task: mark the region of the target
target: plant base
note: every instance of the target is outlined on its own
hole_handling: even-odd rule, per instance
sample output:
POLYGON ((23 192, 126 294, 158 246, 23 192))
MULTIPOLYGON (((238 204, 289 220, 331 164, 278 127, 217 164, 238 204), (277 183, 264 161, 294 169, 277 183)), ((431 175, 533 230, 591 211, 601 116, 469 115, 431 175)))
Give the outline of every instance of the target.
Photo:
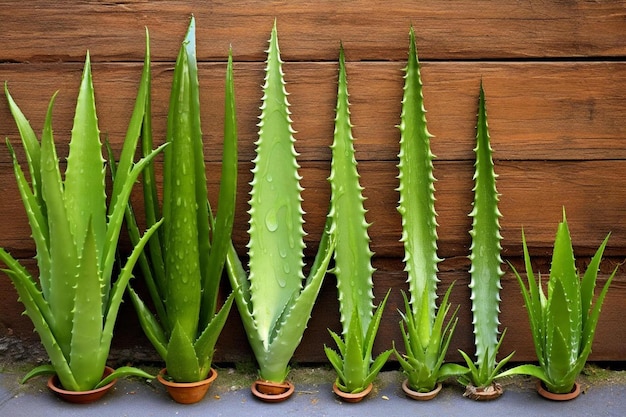
POLYGON ((183 404, 192 404, 201 401, 205 396, 213 381, 217 378, 218 374, 216 370, 212 368, 207 378, 197 382, 181 383, 170 381, 164 378, 167 369, 163 368, 157 376, 158 381, 165 386, 169 394, 174 401, 183 404))
POLYGON ((289 398, 295 390, 294 385, 288 381, 281 383, 277 383, 261 379, 257 379, 251 386, 251 391, 254 396, 263 401, 268 403, 281 402, 289 398))
POLYGON ((369 394, 372 390, 373 384, 371 383, 362 391, 358 393, 347 393, 340 390, 338 386, 334 382, 333 387, 334 393, 343 401, 351 403, 355 403, 359 402, 369 394))
POLYGON ((415 391, 411 389, 408 383, 408 379, 405 379, 402 384, 402 388, 407 397, 419 401, 426 401, 434 399, 438 395, 442 388, 442 384, 438 383, 432 391, 427 392, 423 392, 415 391))
MULTIPOLYGON (((108 384, 100 388, 86 391, 70 391, 62 388, 57 375, 54 375, 48 379, 47 387, 60 398, 68 402, 78 404, 83 404, 95 402, 104 396, 113 386, 117 382, 114 380, 108 384)), ((112 373, 115 369, 106 366, 102 377, 103 379, 112 373)))
POLYGON ((560 394, 549 392, 543 383, 540 379, 537 383, 536 388, 539 395, 547 399, 555 401, 568 401, 577 398, 581 392, 579 383, 575 383, 575 384, 571 392, 567 393, 560 394))
POLYGON ((497 382, 493 382, 492 384, 486 387, 476 387, 470 384, 466 386, 466 390, 463 396, 474 400, 481 401, 488 401, 496 399, 500 397, 503 393, 503 389, 501 385, 497 382))

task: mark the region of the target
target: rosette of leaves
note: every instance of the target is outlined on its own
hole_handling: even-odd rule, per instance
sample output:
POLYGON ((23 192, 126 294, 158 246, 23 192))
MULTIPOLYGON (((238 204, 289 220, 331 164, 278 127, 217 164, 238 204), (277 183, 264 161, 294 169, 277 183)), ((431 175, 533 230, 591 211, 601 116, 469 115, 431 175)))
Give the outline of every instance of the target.
MULTIPOLYGON (((129 292, 145 333, 166 364, 167 376, 176 382, 196 382, 208 377, 216 344, 227 318, 234 299, 232 293, 218 309, 219 286, 230 241, 234 218, 237 178, 237 137, 232 62, 229 55, 226 80, 224 130, 224 144, 220 188, 217 214, 213 216, 208 197, 200 118, 199 87, 196 58, 195 21, 193 16, 175 64, 168 116, 163 178, 163 202, 159 205, 154 164, 150 164, 145 172, 143 186, 145 216, 149 227, 162 215, 163 227, 150 240, 139 263, 155 312, 151 311, 134 290, 129 287, 129 292)), ((144 151, 153 147, 149 110, 145 116, 142 140, 144 151)), ((131 240, 138 239, 138 228, 131 209, 128 218, 131 240)))
POLYGON ((427 128, 421 77, 414 32, 411 26, 409 55, 406 69, 400 128, 399 179, 399 190, 400 197, 398 209, 402 219, 402 240, 405 250, 404 259, 410 298, 403 292, 405 312, 400 312, 402 319, 400 326, 406 353, 401 355, 394 346, 394 352, 408 380, 409 388, 419 392, 431 392, 440 381, 465 373, 465 368, 455 364, 443 364, 457 321, 458 306, 446 322, 451 306, 448 301, 452 285, 448 289, 439 307, 436 306, 438 276, 438 264, 441 260, 437 254, 437 227, 435 206, 433 164, 434 155, 430 148, 431 135, 427 128))
POLYGON ((283 384, 289 371, 289 362, 301 340, 332 255, 334 244, 326 226, 322 236, 314 262, 306 279, 303 272, 304 260, 304 245, 303 215, 300 179, 292 129, 278 41, 276 22, 274 23, 269 42, 258 138, 251 185, 248 253, 249 259, 248 274, 232 245, 227 258, 227 269, 237 305, 246 333, 259 367, 259 379, 283 384))
POLYGON ((4 249, 0 249, 0 259, 8 267, 4 270, 11 279, 52 363, 37 367, 25 376, 23 381, 40 374, 56 373, 63 387, 71 391, 85 391, 103 386, 114 379, 125 375, 152 376, 136 368, 122 367, 106 378, 102 378, 110 348, 114 325, 126 286, 132 276, 132 270, 145 244, 162 222, 155 222, 137 242, 116 279, 113 275, 118 240, 126 206, 133 186, 141 172, 160 150, 150 151, 135 164, 133 159, 141 129, 149 87, 148 48, 146 48, 146 59, 136 101, 123 147, 118 171, 113 183, 108 208, 106 194, 105 165, 97 120, 89 53, 86 58, 78 96, 65 173, 62 177, 52 131, 52 113, 55 96, 50 101, 40 141, 5 86, 9 107, 19 130, 28 165, 30 183, 26 178, 11 144, 7 141, 20 194, 28 219, 36 247, 39 278, 35 278, 4 249))
POLYGON ((392 349, 386 350, 373 359, 372 355, 374 342, 389 292, 373 314, 373 278, 374 269, 371 264, 373 253, 369 248, 368 224, 365 219, 364 199, 357 169, 350 118, 347 79, 343 47, 341 45, 339 60, 339 75, 334 137, 332 147, 331 173, 329 179, 331 186, 331 207, 329 215, 332 221, 331 232, 336 237, 336 245, 334 257, 335 264, 331 271, 336 276, 342 328, 342 335, 329 331, 339 351, 325 346, 325 352, 337 375, 335 383, 340 390, 349 393, 363 392, 376 377, 393 351, 392 349))
POLYGON ((476 363, 464 351, 460 352, 466 363, 469 372, 459 379, 467 388, 465 395, 473 399, 476 390, 501 392, 501 387, 493 381, 502 368, 512 358, 513 352, 498 363, 497 358, 504 334, 498 338, 500 290, 501 286, 500 279, 502 275, 501 239, 499 219, 501 214, 498 208, 499 195, 496 188, 496 180, 488 127, 484 90, 481 82, 480 89, 475 153, 474 196, 473 209, 470 214, 473 220, 470 234, 472 239, 470 259, 471 263, 470 272, 471 278, 470 283, 476 354, 476 363))
POLYGON ((607 280, 595 301, 595 290, 600 263, 610 235, 606 237, 591 260, 583 276, 580 277, 576 267, 571 238, 564 209, 562 222, 558 225, 554 246, 546 294, 540 277, 536 280, 532 267, 530 256, 523 231, 522 238, 527 279, 526 285, 517 270, 511 265, 519 283, 529 318, 531 331, 539 365, 524 364, 503 372, 499 377, 518 374, 524 374, 536 377, 544 383, 548 391, 558 394, 569 393, 573 390, 577 378, 584 366, 590 353, 603 302, 617 270, 616 268, 607 280))

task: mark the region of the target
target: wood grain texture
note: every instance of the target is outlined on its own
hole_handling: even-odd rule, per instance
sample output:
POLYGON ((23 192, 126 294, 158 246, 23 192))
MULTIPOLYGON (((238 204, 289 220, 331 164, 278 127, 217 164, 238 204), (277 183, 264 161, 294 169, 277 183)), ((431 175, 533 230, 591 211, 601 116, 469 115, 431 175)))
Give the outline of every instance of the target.
MULTIPOLYGON (((422 70, 429 131, 433 134, 432 147, 439 160, 473 160, 478 90, 481 77, 485 86, 490 132, 496 160, 557 160, 626 159, 626 62, 469 63, 425 62, 422 70)), ((352 119, 358 160, 396 160, 399 147, 399 120, 403 81, 403 63, 374 62, 347 64, 352 119)), ((336 98, 337 63, 291 63, 284 66, 300 160, 329 160, 336 98)), ((82 64, 0 65, 0 80, 6 80, 11 94, 27 116, 36 132, 40 132, 50 96, 58 90, 53 123, 61 155, 66 155, 82 64)), ((92 68, 100 128, 118 151, 124 137, 137 89, 142 66, 126 64, 94 64, 92 68)), ((241 161, 249 161, 254 157, 264 64, 236 63, 234 71, 241 161)), ((225 64, 201 64, 200 73, 202 119, 206 159, 217 162, 221 156, 225 64)), ((163 140, 172 73, 171 65, 153 64, 153 114, 155 138, 163 140)), ((8 137, 15 142, 19 137, 5 100, 0 101, 0 137, 8 137)), ((8 162, 7 152, 0 152, 0 162, 8 162)))
MULTIPOLYGON (((626 161, 590 161, 545 163, 528 161, 497 161, 495 168, 499 176, 497 185, 501 196, 500 207, 503 217, 501 221, 505 256, 517 256, 521 254, 521 227, 525 230, 528 242, 534 253, 544 256, 550 254, 557 224, 562 214, 562 206, 566 208, 574 245, 580 255, 591 255, 608 232, 613 232, 606 254, 617 255, 626 252, 626 226, 622 204, 626 197, 626 161), (608 192, 603 188, 609 183, 612 191, 608 192)), ((436 189, 440 257, 467 256, 470 241, 471 220, 468 216, 473 196, 471 192, 473 165, 469 162, 443 162, 435 164, 436 189)), ((358 165, 366 199, 367 221, 372 223, 370 233, 372 249, 378 257, 403 257, 403 247, 400 243, 400 217, 397 211, 397 170, 393 162, 363 161, 358 165)), ((326 180, 329 174, 328 164, 321 162, 302 163, 303 206, 308 253, 314 255, 327 213, 330 190, 326 180)), ((0 200, 0 218, 12 220, 4 223, 0 239, 0 245, 20 257, 34 256, 34 247, 11 169, 1 169, 0 174, 0 186, 7 198, 0 200)), ((247 241, 248 215, 248 198, 251 163, 241 163, 240 170, 237 210, 233 239, 242 252, 247 241)), ((212 177, 209 182, 210 199, 216 199, 219 177, 212 177)), ((219 166, 213 163, 207 167, 209 172, 219 173, 219 166)))
POLYGON ((491 1, 454 0, 443 3, 437 0, 380 2, 364 0, 338 2, 334 0, 221 1, 63 1, 31 0, 24 2, 0 1, 0 20, 3 24, 3 47, 0 51, 0 62, 81 61, 87 47, 99 61, 142 61, 144 26, 149 28, 153 41, 155 60, 173 61, 190 15, 194 14, 197 20, 200 60, 225 60, 229 45, 233 46, 236 60, 262 61, 273 21, 277 19, 283 59, 290 61, 336 60, 338 42, 343 41, 346 50, 353 51, 348 60, 403 60, 406 56, 409 25, 414 25, 422 59, 509 59, 624 56, 626 49, 623 38, 626 9, 624 1, 594 1, 582 0, 532 1, 502 0, 495 4, 491 1))
MULTIPOLYGON (((562 208, 566 208, 578 263, 582 269, 607 233, 612 233, 601 270, 601 282, 626 258, 626 145, 626 0, 490 1, 486 0, 316 1, 50 1, 38 0, 19 2, 0 0, 0 77, 39 133, 50 97, 58 89, 53 125, 61 159, 66 156, 76 97, 86 50, 90 50, 100 128, 119 154, 140 78, 146 26, 151 36, 154 129, 157 143, 163 140, 174 60, 192 12, 196 16, 202 120, 210 198, 217 196, 221 158, 225 60, 232 44, 239 132, 240 172, 234 239, 237 250, 245 256, 248 222, 247 210, 267 45, 272 23, 276 18, 301 170, 304 202, 307 256, 314 256, 326 215, 330 189, 328 182, 340 40, 345 48, 356 152, 364 193, 376 270, 374 277, 377 300, 393 288, 375 347, 379 351, 390 347, 393 340, 400 341, 397 308, 402 306, 400 290, 406 288, 397 201, 398 128, 410 24, 415 28, 421 64, 428 123, 434 150, 439 243, 441 292, 456 281, 451 303, 460 305, 459 324, 447 359, 459 361, 458 348, 474 353, 469 296, 469 235, 478 87, 483 80, 502 214, 503 258, 522 270, 520 230, 524 229, 536 269, 547 275, 552 246, 562 208)), ((7 149, 0 145, 0 245, 21 259, 35 275, 34 247, 16 186, 7 149)), ((621 268, 606 298, 591 359, 626 361, 626 331, 623 325, 626 269, 621 268)), ((515 362, 535 359, 525 311, 516 280, 505 265, 501 309, 501 328, 509 328, 501 354, 516 350, 515 362)), ((294 359, 299 362, 326 362, 322 346, 332 342, 326 328, 339 328, 334 276, 327 277, 303 340, 294 359)), ((7 277, 0 277, 0 334, 10 333, 32 341, 37 339, 7 277)), ((234 308, 215 354, 218 361, 235 361, 252 358, 239 318, 234 308)), ((149 350, 129 303, 124 304, 113 347, 149 350)), ((0 100, 0 137, 10 139, 23 162, 17 131, 4 98, 0 100)), ((122 237, 121 251, 128 252, 130 244, 122 237)), ((140 200, 138 186, 133 199, 140 200)))

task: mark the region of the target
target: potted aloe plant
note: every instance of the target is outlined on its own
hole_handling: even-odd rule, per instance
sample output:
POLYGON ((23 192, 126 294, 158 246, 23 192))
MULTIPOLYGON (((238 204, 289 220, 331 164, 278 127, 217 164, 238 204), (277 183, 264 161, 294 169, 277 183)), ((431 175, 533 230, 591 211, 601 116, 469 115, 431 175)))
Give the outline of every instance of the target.
MULTIPOLYGON (((195 39, 195 21, 193 16, 176 62, 169 108, 163 178, 163 204, 158 203, 155 169, 152 161, 144 173, 144 202, 145 216, 149 227, 163 214, 163 225, 159 233, 152 236, 139 263, 156 314, 152 313, 136 292, 129 285, 129 292, 145 333, 167 365, 158 376, 175 400, 182 403, 201 401, 218 372, 211 367, 216 342, 223 328, 234 299, 232 293, 218 310, 219 286, 230 241, 234 218, 237 177, 237 138, 232 63, 230 55, 227 68, 225 103, 224 142, 221 179, 217 214, 213 216, 208 198, 200 119, 199 94, 195 39)), ((152 147, 149 107, 145 115, 142 140, 144 152, 152 147)), ((131 240, 136 241, 139 236, 137 224, 130 209, 128 215, 131 240)))
POLYGON ((287 379, 290 360, 301 339, 323 281, 334 247, 328 228, 324 229, 315 260, 306 279, 303 274, 304 258, 304 238, 300 179, 288 106, 275 21, 269 43, 259 135, 251 185, 248 255, 249 259, 249 274, 245 270, 232 244, 227 257, 227 269, 237 305, 246 333, 259 367, 259 377, 251 387, 253 394, 264 401, 273 402, 288 398, 295 388, 287 379))
POLYGON ((437 229, 435 206, 433 164, 434 156, 430 148, 431 135, 428 131, 414 31, 411 26, 409 55, 406 69, 400 128, 399 179, 399 189, 400 197, 398 209, 402 219, 402 240, 405 250, 404 261, 408 279, 410 299, 403 291, 405 312, 400 312, 402 318, 400 325, 406 354, 401 355, 394 346, 394 352, 407 378, 401 387, 410 398, 422 400, 433 399, 441 389, 441 382, 449 377, 462 375, 466 370, 458 364, 443 363, 457 322, 457 308, 446 322, 451 305, 448 301, 452 287, 448 288, 440 305, 436 307, 438 276, 438 264, 441 260, 437 254, 437 229))
POLYGON ((116 378, 126 375, 136 375, 152 379, 152 375, 135 368, 123 367, 114 371, 106 366, 115 322, 126 286, 132 275, 132 269, 147 241, 161 224, 157 222, 139 239, 116 280, 113 273, 119 234, 130 193, 140 173, 160 149, 150 152, 138 162, 133 161, 148 95, 148 51, 137 98, 124 143, 118 172, 113 183, 108 208, 106 192, 105 168, 96 113, 89 54, 86 59, 78 96, 65 174, 61 175, 52 132, 52 113, 55 95, 50 102, 40 141, 5 86, 9 107, 19 129, 28 165, 30 183, 27 179, 9 142, 18 187, 31 229, 37 252, 38 280, 5 250, 0 248, 0 260, 7 265, 5 271, 12 281, 52 363, 39 366, 26 375, 23 381, 40 374, 55 374, 49 381, 49 387, 68 401, 89 402, 95 389, 100 397, 116 378))
POLYGON ((470 235, 472 239, 470 259, 471 263, 470 272, 471 278, 470 283, 476 354, 476 363, 465 352, 459 351, 467 364, 468 373, 460 377, 460 382, 466 387, 465 396, 477 400, 488 400, 498 398, 502 393, 502 387, 494 380, 502 368, 511 358, 513 353, 498 362, 497 357, 505 332, 498 338, 500 290, 501 286, 500 279, 502 275, 501 239, 499 219, 501 214, 498 208, 499 196, 496 187, 496 176, 493 163, 487 119, 484 89, 481 82, 479 97, 479 102, 475 153, 476 155, 474 181, 475 179, 473 209, 470 215, 473 219, 470 235))
POLYGON ((525 237, 522 231, 522 238, 528 287, 515 268, 511 265, 521 288, 529 318, 531 331, 539 365, 524 364, 503 372, 499 377, 520 374, 525 374, 538 378, 537 390, 544 397, 556 400, 569 400, 577 397, 580 393, 580 387, 576 380, 583 368, 591 351, 595 331, 603 302, 617 270, 617 267, 607 280, 594 303, 596 282, 601 260, 610 235, 606 237, 596 252, 581 278, 576 268, 571 238, 564 209, 563 219, 558 226, 554 246, 546 294, 540 277, 536 281, 525 237))
POLYGON ((365 219, 364 199, 359 181, 350 118, 347 81, 344 52, 341 45, 339 59, 339 75, 334 137, 332 149, 331 173, 329 179, 331 186, 331 233, 336 237, 336 245, 334 257, 335 264, 331 272, 336 275, 342 332, 341 336, 328 329, 339 350, 324 346, 325 352, 337 375, 333 388, 335 393, 343 399, 353 402, 359 401, 371 391, 373 381, 393 351, 389 349, 372 358, 373 346, 389 292, 373 314, 373 275, 374 269, 371 264, 372 252, 369 247, 368 224, 365 219))

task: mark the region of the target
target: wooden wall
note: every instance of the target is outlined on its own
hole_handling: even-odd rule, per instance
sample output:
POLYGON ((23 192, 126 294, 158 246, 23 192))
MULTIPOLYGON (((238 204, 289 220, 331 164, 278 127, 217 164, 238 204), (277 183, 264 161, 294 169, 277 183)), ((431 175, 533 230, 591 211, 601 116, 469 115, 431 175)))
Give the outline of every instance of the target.
MULTIPOLYGON (((448 357, 458 361, 457 347, 473 353, 469 292, 468 256, 477 97, 481 78, 484 84, 501 204, 504 259, 521 268, 521 227, 525 230, 538 270, 547 275, 552 243, 563 205, 566 209, 577 256, 582 267, 607 233, 612 232, 602 269, 602 281, 626 256, 626 175, 626 2, 621 0, 485 1, 458 0, 352 1, 88 1, 0 0, 0 75, 37 132, 41 130, 48 100, 59 89, 54 115, 54 127, 60 155, 66 154, 78 85, 86 51, 90 51, 100 127, 119 152, 134 100, 144 53, 144 26, 150 30, 153 76, 153 112, 157 138, 163 135, 173 63, 191 14, 196 15, 203 126, 211 196, 217 191, 221 150, 223 83, 228 47, 233 46, 240 146, 240 187, 234 240, 242 254, 247 240, 247 203, 267 39, 276 18, 303 179, 308 252, 314 253, 326 213, 329 190, 327 182, 335 103, 339 41, 345 48, 356 147, 375 257, 375 292, 378 297, 393 288, 376 348, 389 348, 393 339, 400 341, 397 308, 401 306, 400 289, 405 289, 397 198, 398 123, 410 24, 415 28, 421 64, 428 123, 435 155, 436 190, 442 290, 456 280, 453 302, 461 305, 459 325, 448 357)), ((6 149, 0 149, 0 244, 34 270, 34 249, 6 149)), ((596 360, 626 360, 626 329, 623 314, 626 304, 626 269, 622 267, 605 302, 592 357, 596 360)), ((505 266, 500 319, 508 331, 501 353, 517 350, 516 361, 534 360, 534 352, 519 288, 509 268, 505 266)), ((325 328, 339 328, 333 275, 328 276, 296 359, 301 362, 325 361, 322 344, 332 343, 325 328)), ((0 277, 0 332, 36 341, 7 277, 0 277)), ((219 344, 218 362, 251 357, 235 309, 219 344)), ((119 320, 116 347, 140 346, 150 350, 127 304, 119 320)), ((0 137, 20 140, 4 99, 0 99, 0 137)))

